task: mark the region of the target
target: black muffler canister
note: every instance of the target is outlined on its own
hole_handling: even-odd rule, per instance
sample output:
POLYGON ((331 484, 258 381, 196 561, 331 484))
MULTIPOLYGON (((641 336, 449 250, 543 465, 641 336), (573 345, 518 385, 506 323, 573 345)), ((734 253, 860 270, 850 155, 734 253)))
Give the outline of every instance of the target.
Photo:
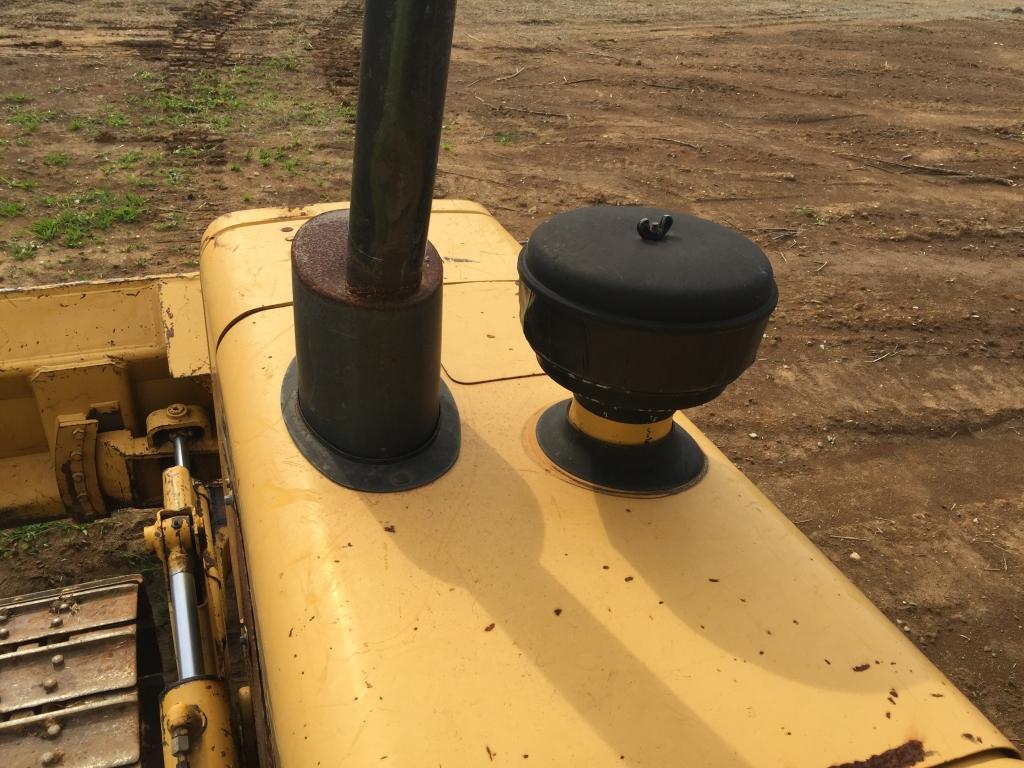
POLYGON ((374 463, 400 460, 424 448, 437 428, 439 415, 442 264, 432 246, 428 247, 417 291, 399 298, 352 293, 345 276, 348 259, 348 211, 334 211, 313 218, 299 229, 292 246, 298 400, 304 420, 321 438, 342 453, 374 463))

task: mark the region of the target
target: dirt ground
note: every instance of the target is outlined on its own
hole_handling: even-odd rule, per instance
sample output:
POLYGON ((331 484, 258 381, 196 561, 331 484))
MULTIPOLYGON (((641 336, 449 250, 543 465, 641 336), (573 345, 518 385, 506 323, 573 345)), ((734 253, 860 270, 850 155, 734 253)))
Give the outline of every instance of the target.
MULTIPOLYGON (((654 203, 727 223, 759 242, 773 260, 782 298, 755 367, 722 398, 692 416, 893 621, 1018 744, 1024 745, 1024 533, 1024 62, 1024 14, 1008 4, 965 2, 727 3, 543 2, 465 0, 456 33, 437 196, 480 200, 520 239, 555 212, 590 204, 654 203)), ((345 198, 349 181, 360 10, 336 1, 226 0, 157 4, 128 0, 6 0, 0 17, 0 287, 193 269, 202 227, 220 213, 244 208, 345 198)), ((139 530, 146 513, 125 513, 86 530, 63 524, 0 535, 0 595, 145 567, 139 530)))

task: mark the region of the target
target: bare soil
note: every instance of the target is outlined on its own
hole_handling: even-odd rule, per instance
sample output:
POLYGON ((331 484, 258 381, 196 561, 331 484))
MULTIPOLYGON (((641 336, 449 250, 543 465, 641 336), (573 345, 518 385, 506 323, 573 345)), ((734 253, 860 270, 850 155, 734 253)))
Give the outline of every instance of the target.
MULTIPOLYGON (((725 222, 760 242, 773 261, 782 297, 756 366, 720 399, 692 416, 895 623, 1017 743, 1023 745, 1024 573, 1024 283, 1024 14, 997 3, 931 2, 761 3, 509 2, 466 1, 457 28, 437 195, 480 200, 520 239, 557 211, 584 205, 650 203, 725 222)), ((9 0, 0 7, 0 202, 0 279, 5 286, 195 268, 201 230, 215 215, 239 208, 345 198, 349 181, 358 45, 359 7, 334 1, 232 0, 159 4, 121 0, 9 0)), ((0 595, 139 568, 141 513, 126 513, 85 531, 59 524, 32 534, 7 534, 0 562, 0 595)))

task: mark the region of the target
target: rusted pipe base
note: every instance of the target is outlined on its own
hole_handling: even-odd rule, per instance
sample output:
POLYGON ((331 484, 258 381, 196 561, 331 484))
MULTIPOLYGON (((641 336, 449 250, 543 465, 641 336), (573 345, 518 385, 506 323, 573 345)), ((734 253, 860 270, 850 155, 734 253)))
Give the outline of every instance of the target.
POLYGON ((419 289, 405 296, 373 295, 352 291, 347 281, 348 241, 348 211, 334 211, 312 218, 299 229, 291 246, 296 346, 296 361, 282 392, 282 406, 289 429, 299 448, 319 469, 340 484, 363 490, 401 490, 431 481, 451 467, 458 453, 459 437, 458 413, 440 378, 441 311, 443 272, 440 256, 428 243, 419 289), (428 472, 406 471, 410 467, 429 468, 428 472), (345 466, 344 471, 331 471, 331 467, 345 466))

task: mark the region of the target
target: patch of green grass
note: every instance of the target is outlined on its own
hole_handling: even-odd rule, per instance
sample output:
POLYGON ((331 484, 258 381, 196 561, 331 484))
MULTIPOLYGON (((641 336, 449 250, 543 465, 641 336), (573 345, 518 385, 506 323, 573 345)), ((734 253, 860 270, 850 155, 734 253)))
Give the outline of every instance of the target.
POLYGON ((123 155, 113 162, 109 161, 101 165, 101 171, 106 177, 120 171, 126 171, 134 168, 139 162, 145 158, 145 154, 137 150, 131 150, 123 155))
POLYGON ((18 528, 0 531, 0 557, 4 557, 12 551, 17 550, 35 553, 39 544, 38 539, 53 532, 65 532, 70 535, 88 535, 87 526, 64 520, 22 526, 18 528))
POLYGON ((53 167, 64 168, 68 166, 71 158, 64 152, 54 152, 45 156, 43 159, 43 164, 53 167))
POLYGON ((178 169, 172 168, 165 170, 164 176, 164 184, 168 187, 179 187, 186 178, 186 173, 178 169))
POLYGON ((231 163, 229 166, 229 170, 232 172, 236 172, 236 173, 241 171, 241 166, 237 163, 231 163))
POLYGON ((54 119, 54 113, 47 111, 26 110, 28 111, 20 111, 11 116, 11 122, 21 128, 22 134, 28 134, 36 131, 43 122, 48 122, 54 119))
POLYGON ((81 118, 70 118, 68 125, 68 129, 73 132, 80 131, 85 125, 85 121, 81 118))
POLYGON ((144 82, 154 81, 159 79, 159 74, 146 70, 142 70, 134 73, 133 74, 131 79, 144 82))
POLYGON ((215 74, 200 73, 188 76, 170 88, 161 86, 155 90, 144 105, 157 109, 163 122, 172 126, 185 127, 200 123, 218 124, 230 121, 230 114, 238 111, 243 104, 234 85, 223 80, 215 74))
POLYGON ((144 153, 138 150, 131 150, 120 157, 117 161, 118 165, 123 168, 131 168, 145 156, 144 153))
POLYGON ((338 120, 349 122, 355 117, 355 108, 348 105, 343 105, 327 102, 315 102, 299 100, 289 103, 276 96, 266 96, 257 103, 262 113, 277 113, 283 116, 289 124, 300 124, 310 126, 326 126, 338 120))
POLYGON ((293 55, 285 55, 276 57, 270 57, 262 61, 259 66, 267 69, 285 72, 298 71, 300 64, 298 57, 293 55))
POLYGON ((258 155, 259 162, 262 167, 267 168, 277 163, 282 166, 290 173, 295 173, 302 162, 291 154, 291 152, 300 148, 300 144, 297 141, 283 147, 264 148, 259 150, 258 155))
POLYGON ((18 105, 27 103, 32 100, 27 95, 21 94, 6 94, 1 96, 0 97, 0 102, 7 104, 18 105))
POLYGON ((4 177, 0 176, 0 183, 11 189, 22 189, 30 192, 35 186, 34 182, 27 180, 19 179, 12 177, 4 177))
POLYGON ((802 216, 810 218, 817 218, 818 213, 815 208, 807 206, 797 206, 791 209, 791 214, 797 216, 802 216))
POLYGON ((13 218, 22 215, 26 209, 25 205, 16 201, 8 201, 0 201, 0 218, 13 218))
POLYGON ((441 141, 441 149, 446 152, 453 152, 453 146, 450 142, 446 141, 441 141))
POLYGON ((251 194, 249 193, 244 193, 242 196, 242 202, 246 203, 251 202, 252 198, 251 194))
POLYGON ((180 228, 182 221, 181 213, 173 212, 164 216, 161 221, 158 222, 153 225, 154 229, 162 231, 180 228))
POLYGON ((515 134, 509 131, 502 131, 494 134, 493 137, 496 142, 502 145, 510 145, 515 139, 515 134))
POLYGON ((104 115, 103 121, 106 126, 111 128, 118 127, 123 127, 129 125, 130 121, 127 115, 117 110, 107 110, 104 115))
POLYGON ((89 239, 95 240, 95 233, 107 230, 116 223, 134 223, 145 211, 145 199, 131 193, 117 194, 104 190, 93 190, 81 194, 43 198, 41 203, 55 211, 54 215, 37 219, 29 226, 29 231, 42 242, 51 242, 59 238, 63 246, 70 248, 79 248, 89 239))
POLYGON ((160 564, 156 557, 152 555, 143 554, 126 550, 120 550, 113 553, 115 557, 121 560, 126 568, 131 571, 138 573, 145 574, 157 571, 160 564))
POLYGON ((268 57, 251 64, 242 64, 232 67, 230 73, 233 81, 242 85, 250 85, 257 84, 269 74, 299 71, 301 63, 299 56, 287 54, 279 56, 268 57))
POLYGON ((22 262, 33 257, 38 249, 38 244, 33 241, 26 242, 12 241, 8 246, 8 251, 14 261, 22 262))

